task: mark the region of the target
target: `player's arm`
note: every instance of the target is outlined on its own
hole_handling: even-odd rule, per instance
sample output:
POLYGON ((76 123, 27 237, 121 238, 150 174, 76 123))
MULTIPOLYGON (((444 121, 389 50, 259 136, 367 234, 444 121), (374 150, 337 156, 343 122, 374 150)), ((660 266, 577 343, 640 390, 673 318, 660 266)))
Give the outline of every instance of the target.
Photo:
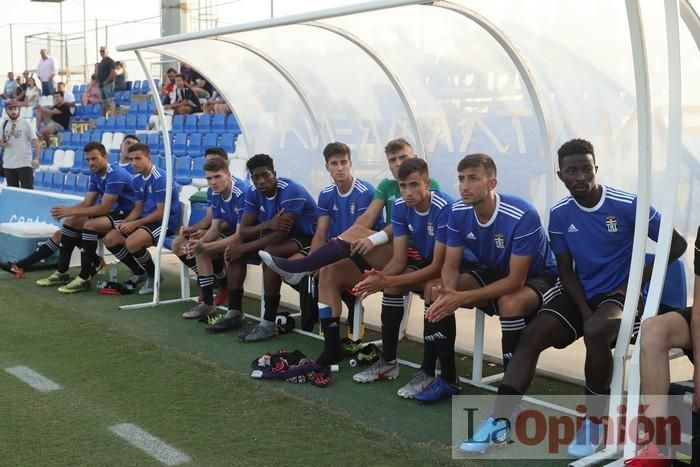
POLYGON ((581 313, 584 321, 592 315, 592 311, 589 307, 585 295, 584 290, 577 275, 574 270, 573 265, 573 259, 568 251, 556 255, 557 264, 560 280, 565 291, 574 302, 581 313))
POLYGON ((52 208, 52 215, 58 219, 74 216, 89 217, 98 217, 107 215, 111 210, 114 203, 118 198, 118 195, 114 194, 105 194, 103 195, 101 204, 97 205, 94 204, 97 198, 97 192, 89 192, 84 199, 84 204, 71 207, 66 207, 60 206, 52 208))
POLYGON ((310 247, 310 251, 312 252, 326 242, 328 238, 328 230, 330 222, 330 216, 326 215, 322 215, 317 218, 316 230, 312 239, 310 247))
POLYGON ((370 203, 366 210, 356 219, 355 224, 361 225, 371 230, 380 215, 385 206, 385 201, 381 199, 374 198, 370 203))
POLYGON ((135 221, 140 218, 143 211, 143 200, 136 200, 134 207, 131 211, 123 221, 123 223, 135 221))
POLYGON ((138 227, 148 224, 157 222, 161 222, 164 216, 165 208, 165 203, 157 202, 156 205, 156 209, 151 213, 143 217, 139 217, 134 221, 138 227))
MULTIPOLYGON (((681 235, 674 229, 672 235, 671 243, 669 251, 668 264, 670 264, 684 254, 687 248, 687 242, 683 236, 681 235)), ((653 261, 651 263, 644 267, 642 280, 644 284, 649 282, 651 278, 653 267, 653 261)))
POLYGON ((208 230, 212 223, 212 209, 210 205, 206 211, 204 216, 196 223, 190 226, 182 226, 179 232, 183 235, 194 239, 201 238, 206 231, 208 230))

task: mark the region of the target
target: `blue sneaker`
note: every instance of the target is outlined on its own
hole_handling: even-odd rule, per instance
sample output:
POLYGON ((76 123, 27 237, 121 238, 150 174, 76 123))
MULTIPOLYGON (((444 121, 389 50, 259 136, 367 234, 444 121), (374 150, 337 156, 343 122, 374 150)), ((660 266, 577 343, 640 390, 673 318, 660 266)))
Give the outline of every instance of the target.
POLYGON ((583 424, 577 432, 573 441, 568 447, 568 454, 575 458, 581 458, 589 456, 595 453, 600 445, 604 440, 604 424, 600 424, 592 423, 590 419, 586 418, 583 424))
POLYGON ((510 423, 508 419, 502 418, 496 419, 491 416, 482 421, 474 434, 468 439, 462 442, 459 447, 460 451, 471 453, 478 453, 483 454, 492 445, 506 446, 510 441, 510 423))
POLYGON ((458 386, 450 384, 441 378, 436 378, 433 382, 428 385, 425 389, 415 395, 415 400, 424 403, 434 403, 440 400, 459 394, 462 389, 458 386))

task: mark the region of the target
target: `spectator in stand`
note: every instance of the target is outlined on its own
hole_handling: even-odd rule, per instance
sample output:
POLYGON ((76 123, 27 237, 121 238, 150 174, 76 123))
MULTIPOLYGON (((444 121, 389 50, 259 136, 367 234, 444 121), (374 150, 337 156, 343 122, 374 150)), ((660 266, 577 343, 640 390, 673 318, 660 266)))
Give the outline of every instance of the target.
POLYGON ((188 65, 183 63, 180 68, 180 73, 183 77, 186 83, 191 83, 193 80, 193 72, 192 68, 188 65))
POLYGON ((48 49, 41 49, 40 54, 41 58, 38 63, 36 70, 37 76, 41 83, 42 95, 46 95, 46 96, 54 94, 56 90, 54 82, 54 78, 58 71, 58 69, 54 59, 48 53, 48 49))
POLYGON ((93 104, 97 104, 101 102, 101 96, 96 74, 91 75, 91 81, 81 99, 83 105, 93 104))
POLYGON ((70 108, 72 115, 75 112, 76 100, 74 95, 66 86, 64 82, 59 82, 57 86, 58 92, 62 92, 64 96, 64 101, 70 108))
POLYGON ((160 93, 163 98, 170 96, 174 89, 175 85, 175 79, 177 72, 174 68, 169 68, 166 72, 167 79, 161 84, 160 93))
POLYGON ((0 96, 0 101, 5 101, 10 99, 14 99, 15 95, 15 89, 19 86, 14 76, 14 72, 8 72, 7 77, 8 78, 4 85, 3 92, 0 96))
POLYGON ((103 112, 105 116, 114 114, 115 108, 114 97, 115 85, 114 81, 116 77, 115 62, 109 55, 109 50, 103 46, 99 50, 102 59, 97 66, 97 80, 100 90, 102 102, 103 112))
POLYGON ((192 80, 190 83, 190 87, 197 95, 201 99, 209 99, 214 91, 213 86, 202 76, 195 70, 193 68, 192 73, 192 80))
POLYGON ((203 111, 207 113, 212 113, 229 114, 231 113, 230 109, 226 103, 222 98, 217 90, 213 89, 212 95, 203 106, 203 111))
POLYGON ((0 147, 4 148, 3 159, 4 174, 8 186, 19 187, 26 189, 33 189, 33 169, 39 168, 39 146, 35 131, 29 122, 21 118, 18 105, 14 102, 9 102, 6 108, 9 117, 2 125, 0 147), (34 150, 34 157, 32 160, 32 145, 34 150))
POLYGON ((17 81, 18 85, 15 91, 15 98, 18 102, 22 102, 24 100, 27 87, 27 81, 29 74, 26 70, 22 75, 17 77, 17 81))
POLYGON ((40 105, 36 106, 37 112, 37 130, 40 130, 40 134, 48 147, 50 135, 51 136, 64 131, 68 128, 71 115, 69 106, 64 102, 63 93, 57 91, 54 95, 54 105, 48 108, 40 105), (40 129, 41 123, 45 123, 44 127, 40 129))
POLYGON ((176 86, 173 94, 166 96, 164 103, 164 108, 172 110, 174 114, 188 114, 202 112, 199 102, 199 100, 193 91, 188 87, 182 75, 178 74, 175 79, 176 86), (172 97, 174 93, 175 98, 173 101, 172 97))
POLYGON ((125 63, 122 61, 117 61, 115 64, 115 70, 116 76, 114 81, 115 83, 115 91, 127 91, 127 83, 128 77, 125 63))
POLYGON ((26 87, 23 103, 24 106, 33 107, 39 104, 39 99, 41 95, 41 90, 37 87, 35 79, 31 76, 27 81, 27 89, 26 87))

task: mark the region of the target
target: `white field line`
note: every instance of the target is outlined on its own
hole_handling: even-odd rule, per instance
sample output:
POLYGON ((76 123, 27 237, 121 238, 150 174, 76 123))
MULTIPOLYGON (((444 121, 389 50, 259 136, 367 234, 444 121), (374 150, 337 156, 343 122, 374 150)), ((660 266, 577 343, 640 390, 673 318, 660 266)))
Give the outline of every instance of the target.
POLYGON ((45 393, 61 389, 61 386, 54 382, 28 367, 24 366, 16 366, 14 367, 6 368, 5 371, 10 374, 16 377, 33 388, 41 392, 45 393))
POLYGON ((109 430, 132 445, 140 449, 163 464, 170 466, 174 466, 185 463, 190 462, 190 457, 173 447, 135 425, 130 423, 122 423, 110 427, 109 430))

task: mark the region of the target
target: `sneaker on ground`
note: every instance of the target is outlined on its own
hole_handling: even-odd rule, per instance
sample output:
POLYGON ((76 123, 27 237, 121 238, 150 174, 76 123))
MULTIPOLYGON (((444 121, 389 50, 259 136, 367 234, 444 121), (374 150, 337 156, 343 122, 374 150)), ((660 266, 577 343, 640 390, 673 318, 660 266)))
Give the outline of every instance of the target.
POLYGON ((586 418, 584 422, 576 433, 575 437, 571 444, 568 447, 568 454, 573 457, 578 458, 586 457, 594 454, 600 445, 604 440, 604 425, 601 423, 598 424, 591 422, 590 418, 586 418))
POLYGON ((204 303, 200 303, 188 311, 182 314, 182 317, 186 319, 197 319, 211 315, 216 314, 217 310, 215 306, 210 306, 204 303))
POLYGON ((65 273, 61 273, 55 270, 50 276, 44 279, 40 279, 36 281, 36 285, 44 287, 59 286, 69 283, 71 281, 70 276, 67 272, 65 273))
POLYGON ((441 378, 437 378, 426 388, 415 395, 415 400, 424 403, 434 403, 458 394, 461 392, 461 388, 457 385, 448 383, 448 382, 441 378))
POLYGON ((415 395, 425 389, 433 382, 435 378, 429 375, 424 370, 419 370, 405 386, 401 387, 397 392, 397 396, 408 399, 413 399, 415 395))
POLYGON ((638 455, 624 461, 624 466, 635 467, 669 467, 673 465, 673 460, 668 458, 661 454, 657 446, 653 443, 649 443, 638 455))
POLYGON ((58 288, 58 292, 66 294, 82 292, 90 290, 90 281, 83 279, 79 277, 76 277, 69 283, 65 285, 58 288))
POLYGON ((378 360, 365 370, 352 376, 353 380, 359 383, 370 383, 382 379, 387 379, 391 380, 397 378, 399 375, 399 365, 397 360, 392 363, 386 362, 381 356, 378 360))
MULTIPOLYGON (((228 289, 226 288, 219 288, 214 298, 214 305, 217 306, 221 306, 227 303, 228 299, 228 289)), ((203 301, 203 296, 202 299, 203 301)))
POLYGON ((274 323, 269 324, 265 323, 260 323, 244 333, 239 336, 240 340, 247 343, 252 342, 257 342, 266 340, 276 336, 278 332, 278 326, 274 323))
POLYGON ((258 253, 261 259, 265 264, 268 267, 276 273, 287 283, 291 285, 296 285, 302 280, 304 276, 308 275, 308 272, 294 273, 290 273, 280 268, 274 261, 274 257, 264 250, 260 250, 258 253))
POLYGON ((242 317, 241 315, 233 317, 228 317, 222 316, 211 324, 206 328, 206 332, 211 334, 227 332, 227 331, 240 329, 242 326, 242 317))
POLYGON ((460 444, 459 449, 464 452, 484 454, 490 446, 495 445, 505 446, 510 440, 510 423, 507 419, 503 418, 496 419, 492 417, 489 417, 482 421, 477 429, 471 437, 460 444))
MULTIPOLYGON (((155 279, 153 278, 147 277, 147 278, 143 286, 139 289, 138 293, 139 295, 143 295, 152 294, 154 290, 155 284, 155 279)), ((162 277, 161 279, 161 284, 162 282, 162 277)))

